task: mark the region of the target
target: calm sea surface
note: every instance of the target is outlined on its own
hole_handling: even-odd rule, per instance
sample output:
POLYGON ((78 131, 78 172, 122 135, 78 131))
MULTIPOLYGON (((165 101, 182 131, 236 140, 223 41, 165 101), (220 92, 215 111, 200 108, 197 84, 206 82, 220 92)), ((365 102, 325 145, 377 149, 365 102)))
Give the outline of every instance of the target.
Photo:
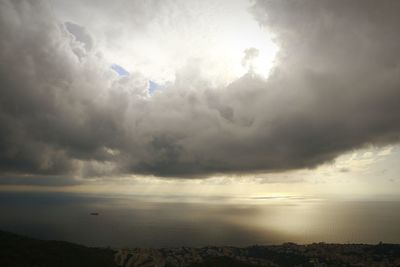
POLYGON ((173 197, 165 198, 129 196, 122 197, 110 196, 99 196, 59 193, 8 193, 0 192, 0 229, 43 239, 64 240, 92 246, 131 247, 160 247, 222 245, 243 246, 255 244, 273 244, 285 242, 308 243, 312 242, 369 243, 385 242, 400 243, 400 201, 331 201, 319 199, 297 198, 238 198, 232 199, 220 197, 206 199, 196 199, 173 197), (89 215, 93 212, 99 212, 98 216, 89 215))

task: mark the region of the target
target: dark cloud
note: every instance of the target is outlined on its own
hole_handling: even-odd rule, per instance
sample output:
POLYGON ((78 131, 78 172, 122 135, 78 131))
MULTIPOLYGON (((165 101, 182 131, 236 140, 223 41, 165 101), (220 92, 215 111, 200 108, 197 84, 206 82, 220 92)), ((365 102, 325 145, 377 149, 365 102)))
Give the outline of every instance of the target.
POLYGON ((82 43, 87 51, 89 51, 92 49, 93 45, 93 40, 89 33, 87 32, 85 28, 77 24, 70 22, 66 22, 65 25, 67 30, 74 36, 77 41, 82 43))
POLYGON ((82 182, 74 179, 69 176, 55 175, 16 175, 12 176, 2 175, 0 178, 0 185, 20 185, 51 186, 71 186, 81 184, 82 182))
POLYGON ((78 58, 82 60, 82 59, 86 54, 86 53, 91 51, 93 47, 93 39, 90 34, 89 34, 85 28, 77 24, 71 22, 67 22, 64 24, 65 28, 72 36, 73 41, 71 43, 71 48, 72 50, 78 58))
POLYGON ((326 1, 322 0, 284 1, 257 1, 251 10, 262 26, 273 31, 280 49, 276 66, 270 78, 266 80, 249 73, 224 88, 213 88, 203 76, 195 61, 178 73, 176 82, 149 98, 148 81, 138 72, 120 78, 96 51, 95 43, 85 28, 81 25, 56 21, 45 1, 2 1, 0 12, 0 171, 2 178, 28 175, 43 177, 73 177, 106 176, 130 173, 175 177, 204 177, 220 173, 262 173, 314 167, 334 159, 345 152, 369 144, 382 145, 399 141, 400 125, 400 75, 399 71, 400 49, 399 43, 400 5, 397 1, 326 1))

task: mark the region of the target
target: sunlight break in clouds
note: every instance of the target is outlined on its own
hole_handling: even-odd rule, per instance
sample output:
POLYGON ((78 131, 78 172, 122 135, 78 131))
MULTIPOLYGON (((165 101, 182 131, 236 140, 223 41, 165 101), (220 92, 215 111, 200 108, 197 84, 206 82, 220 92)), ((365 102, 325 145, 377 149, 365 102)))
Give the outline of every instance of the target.
POLYGON ((268 77, 278 47, 271 40, 271 34, 265 31, 247 10, 251 7, 249 2, 240 0, 230 1, 181 1, 137 1, 133 3, 129 1, 110 2, 106 1, 87 1, 81 4, 72 4, 61 1, 53 1, 55 13, 63 20, 81 24, 91 32, 98 46, 99 52, 110 62, 115 62, 130 71, 138 71, 153 81, 160 83, 173 82, 177 71, 181 70, 194 61, 199 64, 204 78, 216 85, 224 85, 242 76, 248 71, 248 66, 241 65, 245 50, 253 48, 259 51, 258 57, 253 59, 253 71, 264 77, 268 77), (80 11, 83 7, 91 10, 90 16, 80 11))

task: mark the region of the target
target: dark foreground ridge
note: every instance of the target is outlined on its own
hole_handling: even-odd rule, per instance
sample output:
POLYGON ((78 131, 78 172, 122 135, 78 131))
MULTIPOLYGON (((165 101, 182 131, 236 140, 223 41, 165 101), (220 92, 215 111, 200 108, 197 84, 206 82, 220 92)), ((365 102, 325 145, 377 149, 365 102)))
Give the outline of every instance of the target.
POLYGON ((215 267, 249 267, 253 266, 299 267, 318 266, 333 267, 350 266, 359 267, 363 266, 374 267, 400 267, 400 245, 394 244, 365 245, 361 244, 334 244, 316 243, 308 245, 299 245, 292 243, 286 243, 282 245, 260 246, 253 246, 244 248, 228 247, 216 247, 190 248, 186 247, 176 248, 145 249, 143 248, 115 250, 102 248, 91 248, 63 241, 47 241, 34 239, 0 231, 0 267, 114 267, 118 266, 125 267, 171 267, 175 266, 200 267, 210 266, 215 267))
POLYGON ((117 266, 114 260, 115 251, 110 249, 100 248, 91 248, 63 241, 47 241, 34 239, 6 232, 0 231, 0 266, 3 267, 115 267, 117 266))

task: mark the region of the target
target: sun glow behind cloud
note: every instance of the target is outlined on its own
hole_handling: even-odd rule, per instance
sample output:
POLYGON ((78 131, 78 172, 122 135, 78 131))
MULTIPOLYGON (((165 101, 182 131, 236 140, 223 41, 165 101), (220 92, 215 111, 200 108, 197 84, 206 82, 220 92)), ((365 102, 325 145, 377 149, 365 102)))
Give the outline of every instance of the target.
POLYGON ((246 1, 203 1, 195 3, 184 1, 178 1, 154 5, 154 17, 150 19, 145 27, 140 27, 132 21, 132 16, 140 16, 140 14, 133 14, 129 16, 120 15, 117 20, 113 19, 116 15, 111 10, 104 10, 100 12, 120 26, 112 25, 104 25, 96 20, 89 20, 79 12, 62 10, 63 4, 59 3, 55 11, 66 20, 70 20, 85 26, 93 36, 95 40, 100 53, 111 64, 118 64, 129 72, 138 72, 155 82, 162 84, 169 82, 174 82, 177 73, 195 61, 196 68, 201 69, 203 79, 215 86, 225 85, 242 76, 249 71, 249 67, 242 64, 245 49, 255 48, 259 51, 258 57, 254 58, 252 64, 252 71, 263 77, 267 78, 278 50, 277 45, 271 41, 271 34, 265 31, 257 22, 248 10, 250 3, 246 1))

